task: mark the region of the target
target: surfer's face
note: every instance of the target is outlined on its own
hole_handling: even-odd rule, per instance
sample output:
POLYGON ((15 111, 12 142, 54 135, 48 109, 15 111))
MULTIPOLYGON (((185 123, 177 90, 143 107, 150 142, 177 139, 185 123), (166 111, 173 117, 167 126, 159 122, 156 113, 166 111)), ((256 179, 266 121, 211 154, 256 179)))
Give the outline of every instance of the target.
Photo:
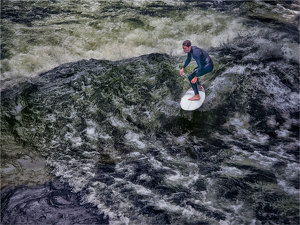
POLYGON ((186 47, 188 46, 183 46, 183 50, 185 53, 189 53, 191 51, 191 47, 193 46, 186 47))

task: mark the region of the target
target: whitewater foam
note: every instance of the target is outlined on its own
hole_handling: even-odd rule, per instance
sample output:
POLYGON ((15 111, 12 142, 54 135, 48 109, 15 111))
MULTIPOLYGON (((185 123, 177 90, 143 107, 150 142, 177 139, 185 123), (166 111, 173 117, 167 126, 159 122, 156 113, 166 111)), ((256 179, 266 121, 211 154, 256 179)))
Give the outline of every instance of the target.
POLYGON ((142 136, 138 134, 131 131, 128 131, 125 136, 125 138, 129 144, 140 149, 145 149, 147 145, 140 140, 142 137, 142 136))
MULTIPOLYGON (((81 6, 70 1, 62 2, 54 2, 52 7, 66 8, 70 11, 76 11, 76 14, 59 13, 50 15, 44 19, 33 21, 31 27, 5 19, 3 25, 14 34, 10 58, 6 58, 1 61, 3 71, 1 79, 7 81, 12 78, 34 76, 67 62, 93 58, 98 59, 118 60, 156 52, 177 55, 182 55, 181 42, 188 37, 196 45, 207 48, 218 46, 223 43, 231 40, 236 37, 241 30, 246 30, 240 18, 232 18, 224 14, 212 11, 208 12, 196 8, 188 13, 174 10, 162 17, 139 13, 140 7, 149 1, 131 7, 125 12, 122 8, 115 16, 111 16, 114 10, 109 11, 110 3, 86 2, 81 6), (108 14, 107 17, 98 18, 97 14, 108 14), (107 12, 102 11, 105 7, 109 8, 107 12)), ((5 35, 3 42, 11 42, 5 35)), ((166 3, 174 4, 178 1, 171 1, 166 3)), ((119 3, 124 6, 128 4, 125 2, 119 3)))

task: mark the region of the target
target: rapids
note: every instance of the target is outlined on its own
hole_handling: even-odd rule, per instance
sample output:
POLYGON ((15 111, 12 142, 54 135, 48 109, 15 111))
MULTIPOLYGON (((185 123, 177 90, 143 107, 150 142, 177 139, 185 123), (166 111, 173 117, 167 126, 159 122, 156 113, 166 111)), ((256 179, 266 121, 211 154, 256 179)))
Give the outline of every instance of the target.
POLYGON ((132 1, 81 1, 81 5, 71 1, 4 1, 3 26, 5 31, 1 57, 3 77, 1 87, 1 223, 6 224, 212 224, 297 224, 300 218, 299 213, 299 101, 299 42, 297 16, 298 5, 293 1, 277 3, 259 1, 251 2, 228 2, 166 1, 162 2, 132 1), (215 64, 214 71, 199 79, 207 92, 204 105, 198 111, 186 112, 180 109, 180 97, 189 86, 186 78, 178 75, 186 57, 181 55, 181 41, 190 36, 193 43, 205 46, 215 64), (54 39, 47 40, 47 35, 55 30, 54 39), (9 39, 7 35, 20 31, 15 38, 9 39), (111 38, 112 49, 108 47, 107 41, 111 38), (51 52, 42 52, 47 48, 51 52))

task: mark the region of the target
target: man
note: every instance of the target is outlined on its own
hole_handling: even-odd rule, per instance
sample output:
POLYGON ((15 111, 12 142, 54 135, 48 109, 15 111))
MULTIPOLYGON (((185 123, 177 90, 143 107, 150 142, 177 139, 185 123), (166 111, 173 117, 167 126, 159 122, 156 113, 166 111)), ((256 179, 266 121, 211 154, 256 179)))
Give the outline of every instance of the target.
POLYGON ((195 46, 191 46, 191 42, 189 40, 185 40, 187 41, 184 41, 182 47, 184 52, 188 54, 187 58, 183 67, 180 71, 180 75, 182 75, 186 66, 190 63, 192 56, 196 62, 198 66, 188 77, 195 94, 192 98, 188 99, 191 101, 195 101, 200 100, 200 97, 197 85, 201 85, 200 84, 197 78, 212 71, 213 69, 213 63, 210 57, 206 52, 199 48, 195 46))

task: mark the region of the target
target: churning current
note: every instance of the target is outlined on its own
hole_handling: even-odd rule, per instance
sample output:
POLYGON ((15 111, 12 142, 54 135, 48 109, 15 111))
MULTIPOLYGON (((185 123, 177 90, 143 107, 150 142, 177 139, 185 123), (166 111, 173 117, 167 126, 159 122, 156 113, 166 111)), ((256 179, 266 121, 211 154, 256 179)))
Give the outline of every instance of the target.
MULTIPOLYGON (((44 1, 9 1, 2 1, 1 91, 1 224, 297 224, 299 220, 299 102, 299 43, 298 16, 299 6, 297 1, 266 2, 262 1, 249 2, 213 1, 209 2, 187 1, 44 1), (182 111, 179 104, 181 96, 190 87, 187 78, 178 76, 185 59, 180 45, 184 39, 190 39, 193 44, 205 49, 211 56, 215 65, 214 71, 199 79, 206 91, 206 98, 202 108, 192 112, 182 111)), ((197 64, 192 64, 186 70, 186 75, 197 64)))

